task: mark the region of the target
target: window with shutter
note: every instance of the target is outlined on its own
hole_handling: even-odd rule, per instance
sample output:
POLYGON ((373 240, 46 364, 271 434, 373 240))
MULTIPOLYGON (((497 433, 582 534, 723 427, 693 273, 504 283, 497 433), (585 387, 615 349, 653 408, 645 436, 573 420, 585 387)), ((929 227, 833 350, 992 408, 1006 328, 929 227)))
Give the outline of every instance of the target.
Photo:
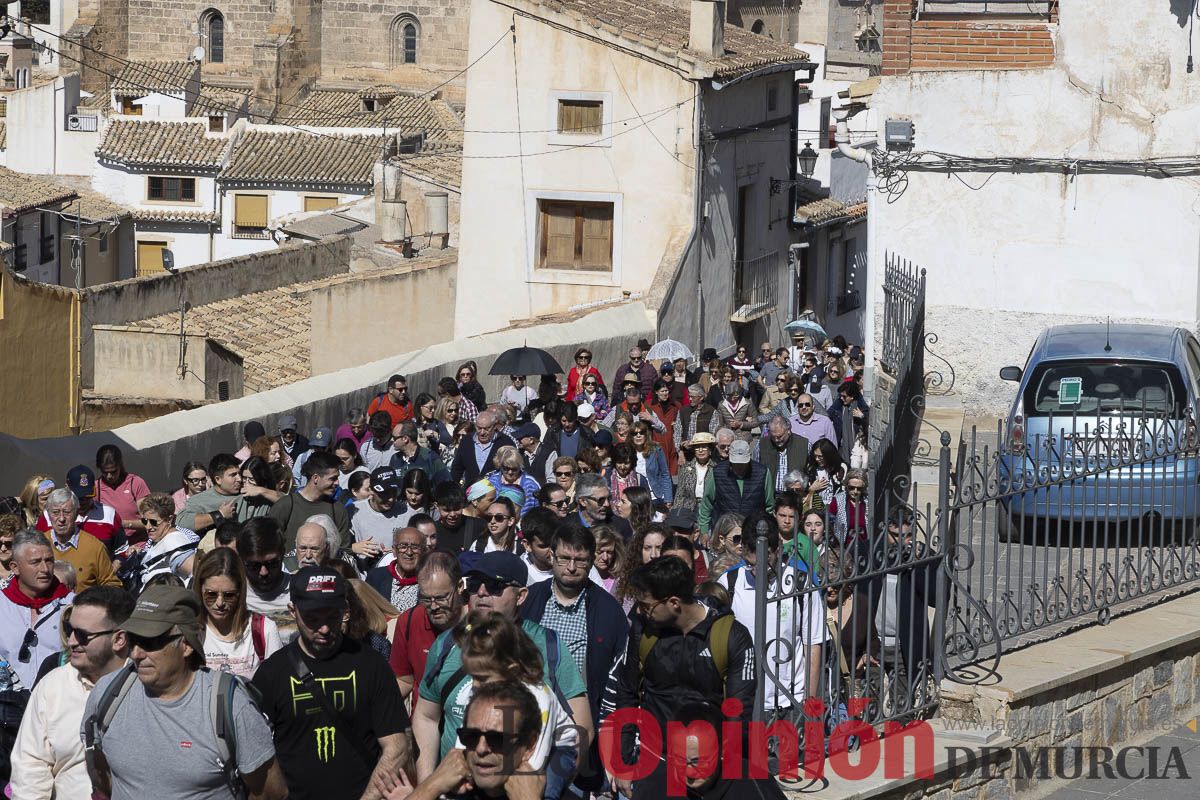
POLYGON ((613 265, 613 239, 614 207, 612 203, 541 200, 539 204, 539 268, 598 271, 612 270, 613 265))
POLYGON ((599 101, 568 99, 559 99, 558 104, 558 132, 572 134, 589 134, 598 135, 603 131, 603 103, 599 101))
POLYGON ((335 208, 338 204, 338 198, 334 197, 314 196, 305 196, 303 206, 305 212, 321 211, 335 208))
POLYGON ((162 257, 163 250, 167 248, 167 243, 160 241, 137 241, 137 253, 136 272, 137 276, 151 275, 164 272, 162 257))
POLYGON ((237 194, 234 199, 234 238, 263 238, 267 237, 268 211, 268 199, 267 195, 237 194))

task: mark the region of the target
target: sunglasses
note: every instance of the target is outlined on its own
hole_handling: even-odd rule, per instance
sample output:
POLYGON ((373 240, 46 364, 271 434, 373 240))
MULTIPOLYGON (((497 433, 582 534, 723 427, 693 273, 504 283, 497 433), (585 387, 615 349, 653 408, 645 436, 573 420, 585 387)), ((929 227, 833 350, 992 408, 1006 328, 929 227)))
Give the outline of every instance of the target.
POLYGON ((585 387, 590 387, 595 388, 598 384, 594 381, 585 381, 584 384, 585 387))
POLYGON ((813 403, 797 403, 797 408, 809 408, 813 407, 813 403))
POLYGON ((85 647, 92 641, 101 636, 115 633, 115 629, 111 629, 99 631, 91 632, 80 629, 73 626, 68 622, 63 622, 62 627, 65 637, 69 642, 73 637, 81 646, 85 647))
POLYGON ((148 528, 152 528, 157 527, 163 523, 163 520, 157 520, 155 519, 142 517, 140 520, 141 523, 148 528))
POLYGON ((479 729, 462 727, 458 732, 458 738, 465 748, 472 750, 476 749, 481 738, 485 741, 489 750, 496 752, 506 751, 516 739, 516 735, 498 731, 484 731, 479 729))
POLYGON ((483 516, 488 522, 505 521, 510 520, 510 516, 506 514, 488 514, 483 516))
POLYGON ((129 640, 131 648, 139 648, 146 652, 154 652, 161 651, 172 643, 182 638, 182 634, 171 633, 169 632, 153 637, 146 637, 127 632, 127 636, 129 640))
POLYGON ((488 595, 493 596, 497 596, 503 593, 506 588, 517 586, 517 584, 497 578, 485 577, 474 575, 466 578, 466 592, 471 595, 477 594, 480 588, 486 588, 488 595))
POLYGON ((11 550, 14 543, 14 539, 4 539, 0 541, 0 550, 11 550))
POLYGON ((234 591, 219 592, 215 590, 204 590, 202 593, 202 599, 204 603, 209 604, 215 603, 219 599, 231 604, 236 602, 239 598, 239 593, 234 591))
POLYGON ((24 637, 18 653, 18 660, 22 663, 26 663, 30 662, 32 655, 32 648, 38 645, 39 641, 37 633, 34 629, 29 628, 24 637))
POLYGON ((587 354, 582 354, 578 356, 577 355, 576 360, 581 361, 591 361, 591 356, 587 354))
POLYGON ((564 471, 555 471, 554 474, 559 477, 569 477, 574 474, 574 470, 566 470, 564 471))
POLYGON ((741 544, 742 540, 742 534, 734 534, 728 537, 728 541, 732 544, 737 545, 741 544))
POLYGON ((281 558, 276 558, 265 561, 258 561, 244 560, 243 563, 248 572, 255 573, 261 572, 264 568, 270 571, 280 568, 283 562, 281 558))
POLYGON ((568 506, 569 501, 565 499, 558 501, 551 501, 547 503, 547 505, 558 509, 564 508, 568 506))

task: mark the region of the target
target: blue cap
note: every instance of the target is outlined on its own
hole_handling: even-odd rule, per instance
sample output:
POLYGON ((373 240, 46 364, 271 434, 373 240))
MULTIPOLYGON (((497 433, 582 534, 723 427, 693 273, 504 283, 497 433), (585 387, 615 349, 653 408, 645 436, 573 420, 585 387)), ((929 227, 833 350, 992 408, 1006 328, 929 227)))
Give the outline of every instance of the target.
POLYGON ((80 499, 96 497, 96 489, 94 473, 86 465, 79 465, 68 471, 66 478, 67 487, 80 499))
POLYGON ((535 423, 527 422, 516 429, 514 438, 519 442, 522 438, 532 437, 538 439, 542 438, 540 429, 535 423))
POLYGON ((506 582, 516 586, 526 586, 528 578, 528 570, 526 565, 517 555, 500 551, 481 554, 471 565, 467 574, 476 574, 506 582))
POLYGON ((611 432, 605 429, 601 429, 593 434, 593 443, 597 446, 611 446, 614 440, 611 432))
POLYGON ((332 438, 332 431, 327 427, 319 427, 314 431, 310 440, 310 446, 316 448, 322 448, 327 447, 331 444, 332 438))

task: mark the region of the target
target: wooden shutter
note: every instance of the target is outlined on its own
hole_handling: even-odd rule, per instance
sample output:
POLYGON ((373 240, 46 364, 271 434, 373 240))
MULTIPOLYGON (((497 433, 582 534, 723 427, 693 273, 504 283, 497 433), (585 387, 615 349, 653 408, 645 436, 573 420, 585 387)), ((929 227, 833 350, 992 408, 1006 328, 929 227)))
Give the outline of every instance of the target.
POLYGON ((149 275, 164 272, 162 261, 162 253, 166 246, 167 242, 137 241, 137 259, 136 268, 138 276, 149 275))
POLYGON ((542 249, 542 266, 553 268, 573 268, 575 264, 576 224, 576 205, 572 203, 544 202, 542 217, 543 244, 542 249))
POLYGON ((601 133, 603 116, 602 112, 603 104, 599 101, 569 100, 558 100, 558 129, 560 133, 573 133, 596 134, 601 133))
POLYGON ((338 199, 334 197, 304 196, 304 212, 322 211, 334 208, 338 205, 338 199))
POLYGON ((237 227, 266 229, 268 220, 267 207, 267 196, 261 195, 237 194, 235 198, 235 223, 237 227))
POLYGON ((582 247, 580 267, 584 269, 612 269, 613 232, 613 206, 609 204, 589 204, 582 205, 582 247))

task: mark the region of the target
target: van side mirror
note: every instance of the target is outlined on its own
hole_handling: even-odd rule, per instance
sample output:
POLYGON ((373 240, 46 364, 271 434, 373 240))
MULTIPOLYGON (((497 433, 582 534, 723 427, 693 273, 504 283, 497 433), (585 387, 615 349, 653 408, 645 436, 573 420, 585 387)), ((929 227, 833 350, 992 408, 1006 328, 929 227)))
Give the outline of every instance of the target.
POLYGON ((1003 381, 1019 382, 1022 377, 1022 368, 1015 366, 1005 366, 1000 369, 999 376, 1003 381))

